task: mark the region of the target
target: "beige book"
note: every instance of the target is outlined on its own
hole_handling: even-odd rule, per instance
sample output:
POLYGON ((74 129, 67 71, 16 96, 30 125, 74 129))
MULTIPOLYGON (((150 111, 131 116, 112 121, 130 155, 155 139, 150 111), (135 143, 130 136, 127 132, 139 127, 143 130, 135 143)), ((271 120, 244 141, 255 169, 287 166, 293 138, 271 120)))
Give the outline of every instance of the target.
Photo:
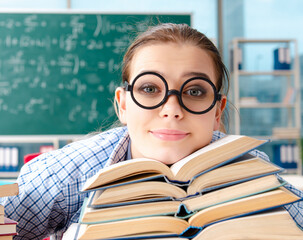
POLYGON ((300 198, 283 187, 267 192, 216 205, 201 210, 186 220, 171 216, 158 216, 139 218, 95 224, 81 224, 78 230, 76 239, 104 239, 135 236, 142 234, 147 234, 152 236, 156 234, 169 235, 177 237, 182 233, 189 232, 194 229, 202 234, 202 232, 212 225, 214 226, 220 222, 229 221, 228 219, 235 219, 238 217, 248 214, 294 202, 300 200, 300 198))
POLYGON ((215 168, 229 162, 266 142, 265 140, 259 140, 251 137, 238 135, 228 135, 200 149, 170 166, 170 167, 158 161, 150 159, 134 159, 117 163, 100 170, 96 175, 89 179, 88 179, 83 188, 82 191, 88 191, 94 189, 124 184, 141 181, 161 175, 166 177, 168 180, 186 184, 192 181, 193 179, 207 171, 215 168))
POLYGON ((193 180, 186 189, 180 187, 163 181, 145 181, 123 185, 103 190, 97 190, 90 204, 92 207, 96 206, 96 207, 108 204, 116 204, 135 201, 154 200, 166 198, 179 199, 216 189, 239 182, 258 177, 279 172, 281 168, 265 160, 255 157, 251 157, 251 158, 233 163, 220 167, 201 175, 193 180))
MULTIPOLYGON (((80 219, 81 223, 92 223, 99 222, 114 221, 145 216, 166 215, 182 215, 182 217, 189 216, 198 211, 218 204, 242 198, 263 192, 269 191, 278 188, 282 185, 276 177, 275 175, 269 175, 264 177, 245 182, 200 195, 182 200, 148 202, 137 204, 124 205, 116 207, 109 207, 97 209, 83 206, 84 209, 80 219), (182 203, 183 210, 181 207, 182 203)), ((90 202, 91 198, 87 201, 90 202)))

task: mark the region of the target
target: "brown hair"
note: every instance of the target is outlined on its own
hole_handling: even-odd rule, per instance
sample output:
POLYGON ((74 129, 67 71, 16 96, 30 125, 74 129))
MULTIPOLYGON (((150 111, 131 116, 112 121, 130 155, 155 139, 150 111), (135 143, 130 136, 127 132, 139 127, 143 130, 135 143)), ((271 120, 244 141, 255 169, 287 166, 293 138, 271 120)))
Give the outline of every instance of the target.
POLYGON ((202 49, 207 51, 213 60, 215 68, 216 76, 216 85, 217 91, 222 91, 224 90, 227 95, 229 85, 229 81, 228 72, 221 58, 220 54, 218 50, 209 38, 208 39, 205 35, 198 31, 185 24, 164 23, 164 24, 157 25, 149 28, 144 32, 137 36, 136 38, 130 46, 124 56, 122 67, 122 82, 129 81, 129 70, 132 59, 135 54, 137 49, 145 45, 159 43, 166 43, 170 42, 175 43, 189 43, 202 49))

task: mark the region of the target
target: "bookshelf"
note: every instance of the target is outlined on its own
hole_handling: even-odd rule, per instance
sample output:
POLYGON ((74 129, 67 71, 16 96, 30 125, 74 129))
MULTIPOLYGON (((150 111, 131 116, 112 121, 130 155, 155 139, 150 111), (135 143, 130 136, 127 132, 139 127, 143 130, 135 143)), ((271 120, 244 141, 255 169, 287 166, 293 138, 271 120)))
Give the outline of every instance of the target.
MULTIPOLYGON (((236 134, 243 134, 250 135, 255 137, 271 139, 273 145, 286 145, 295 146, 291 153, 286 153, 286 157, 294 160, 297 164, 285 169, 290 173, 302 174, 301 143, 300 137, 301 129, 300 90, 300 69, 297 42, 295 39, 257 39, 235 38, 230 45, 230 62, 232 102, 236 110, 232 114, 231 118, 232 122, 232 132, 236 134), (245 120, 245 115, 248 116, 245 120)), ((285 158, 284 153, 278 154, 283 165, 285 158)), ((271 157, 276 161, 278 159, 274 150, 271 157)), ((286 162, 291 161, 287 159, 286 162)))
MULTIPOLYGON (((84 135, 1 135, 0 138, 0 147, 13 146, 15 146, 21 143, 21 144, 32 145, 30 144, 47 145, 52 145, 54 149, 57 149, 68 143, 84 137, 84 135)), ((1 171, 0 169, 0 179, 15 179, 19 176, 19 171, 1 171)), ((22 167, 23 163, 23 157, 22 151, 19 151, 18 157, 18 161, 19 169, 22 167)))

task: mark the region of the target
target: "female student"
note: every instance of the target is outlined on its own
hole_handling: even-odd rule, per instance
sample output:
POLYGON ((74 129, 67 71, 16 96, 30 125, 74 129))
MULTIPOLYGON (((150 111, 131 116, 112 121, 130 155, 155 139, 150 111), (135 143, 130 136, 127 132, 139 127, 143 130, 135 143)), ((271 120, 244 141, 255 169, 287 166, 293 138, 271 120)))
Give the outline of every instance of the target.
MULTIPOLYGON (((97 173, 100 169, 112 164, 132 158, 142 157, 155 159, 166 164, 171 164, 183 158, 193 152, 224 136, 219 130, 223 129, 221 119, 226 103, 226 97, 223 93, 228 84, 227 71, 216 48, 206 36, 186 25, 164 24, 151 28, 137 37, 124 56, 122 74, 123 86, 117 88, 115 96, 118 106, 119 119, 125 126, 112 129, 81 141, 75 142, 61 149, 41 155, 24 166, 18 179, 21 194, 3 200, 6 215, 18 222, 18 235, 15 239, 41 239, 45 236, 53 234, 58 240, 71 223, 78 221, 81 207, 86 194, 79 194, 79 191, 87 179, 97 173)), ((303 207, 301 202, 286 206, 290 213, 298 224, 303 228, 303 207)), ((267 159, 266 155, 254 149, 251 153, 267 159)), ((303 193, 288 184, 288 188, 303 196, 303 193)))

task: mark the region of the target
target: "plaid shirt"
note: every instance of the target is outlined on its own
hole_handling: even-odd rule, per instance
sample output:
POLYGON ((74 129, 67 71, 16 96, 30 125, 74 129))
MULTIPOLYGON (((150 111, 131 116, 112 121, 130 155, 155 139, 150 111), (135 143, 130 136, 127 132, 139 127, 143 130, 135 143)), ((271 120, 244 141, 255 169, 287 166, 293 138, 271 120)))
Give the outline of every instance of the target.
MULTIPOLYGON (((17 181, 19 185, 20 195, 0 199, 0 204, 5 205, 5 212, 6 216, 18 222, 17 229, 19 235, 13 239, 41 239, 46 236, 52 234, 52 239, 60 239, 64 231, 73 223, 78 222, 81 207, 84 199, 89 194, 79 194, 79 191, 87 179, 91 177, 104 167, 126 159, 126 155, 129 142, 129 136, 126 127, 121 127, 110 130, 83 140, 72 143, 60 149, 47 153, 41 155, 23 166, 17 181)), ((303 227, 303 203, 301 201, 286 206, 286 208, 299 226, 303 227)), ((254 149, 251 153, 264 159, 268 160, 267 155, 254 149)), ((213 135, 213 142, 224 136, 224 134, 216 131, 213 135)), ((288 184, 287 188, 293 191, 303 198, 303 193, 288 184)))

